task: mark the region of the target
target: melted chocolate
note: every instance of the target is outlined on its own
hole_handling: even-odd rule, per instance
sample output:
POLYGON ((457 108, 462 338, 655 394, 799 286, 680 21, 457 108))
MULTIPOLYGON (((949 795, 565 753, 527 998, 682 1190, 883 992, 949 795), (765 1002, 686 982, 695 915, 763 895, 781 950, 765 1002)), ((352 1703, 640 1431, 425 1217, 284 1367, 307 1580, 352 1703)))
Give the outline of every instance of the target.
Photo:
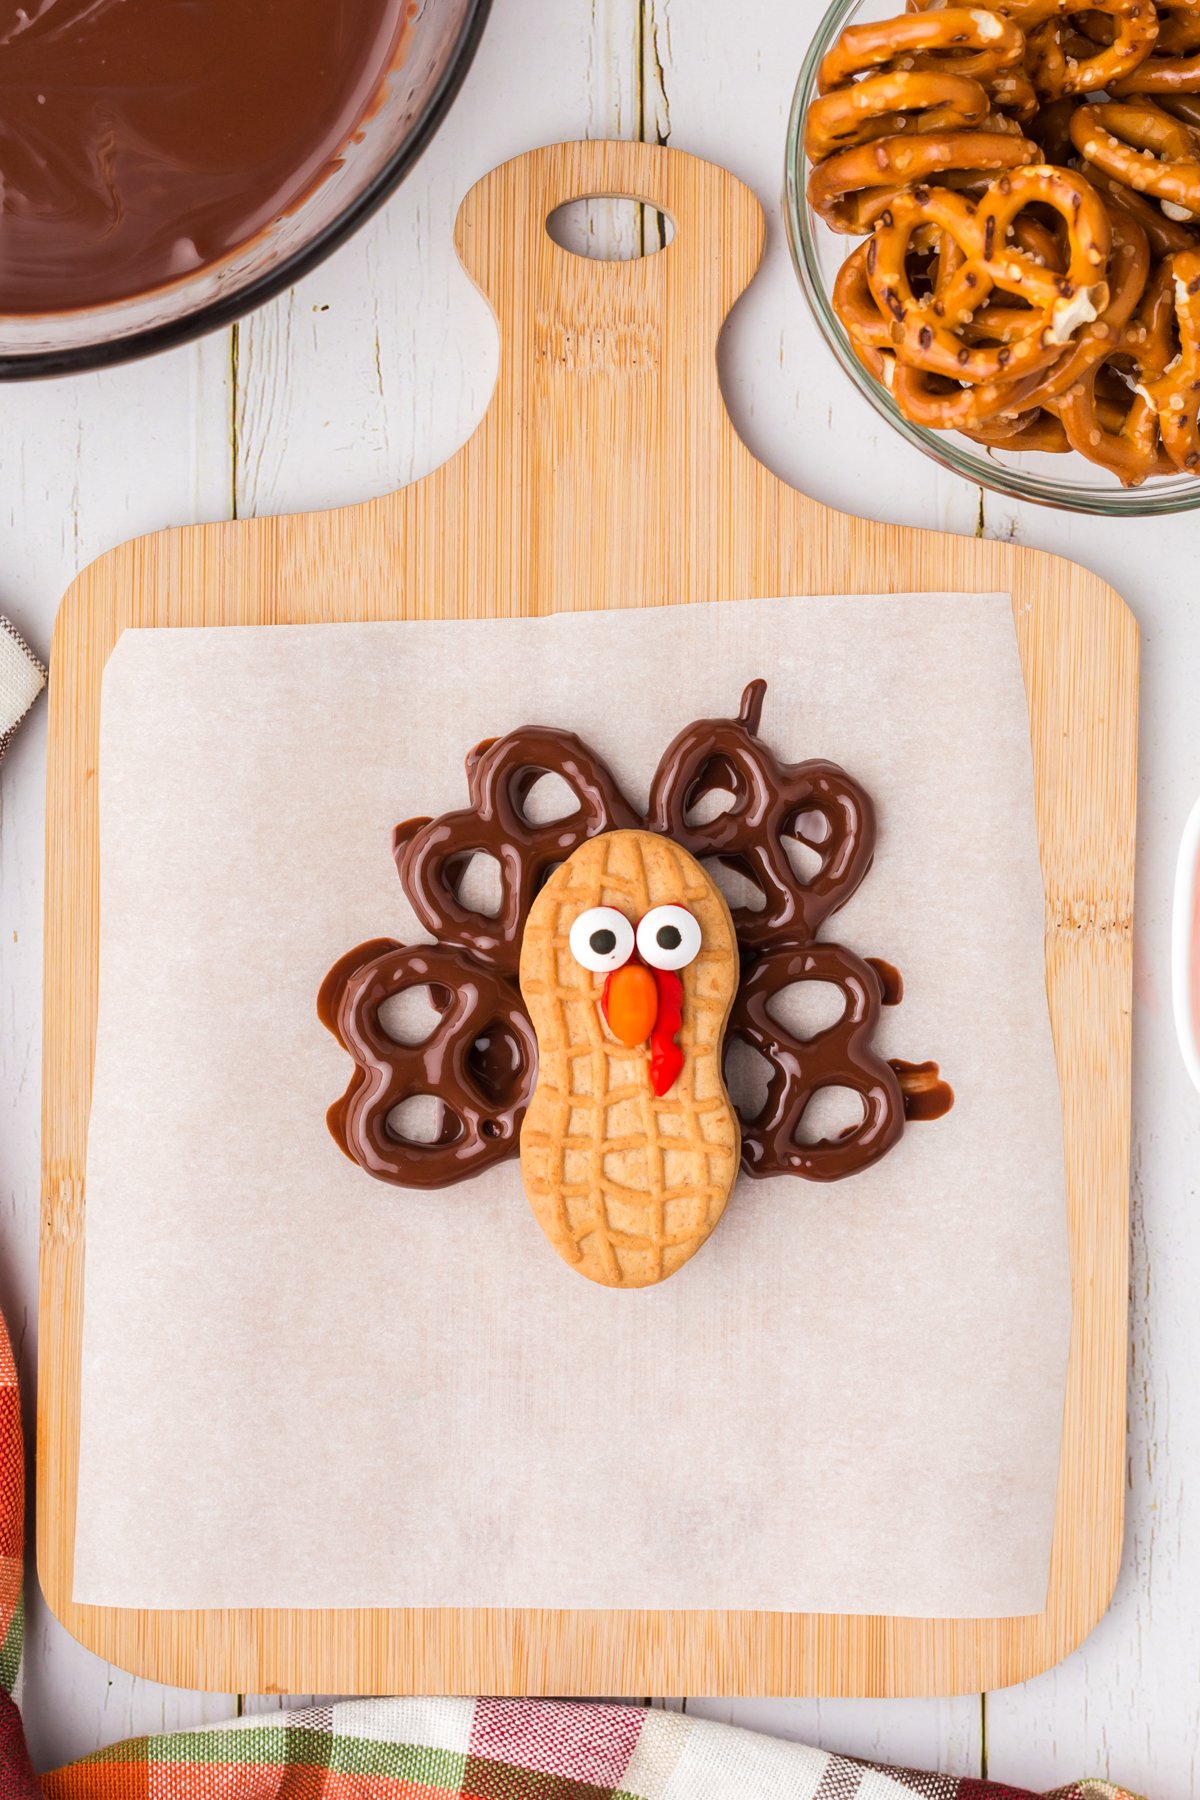
POLYGON ((931 1121, 944 1116, 954 1105, 954 1090, 941 1078, 938 1063, 931 1061, 912 1063, 892 1058, 891 1065, 897 1076, 903 1097, 906 1118, 911 1121, 931 1121))
POLYGON ((221 259, 298 203, 327 172, 367 113, 400 46, 409 0, 0 0, 0 313, 35 314, 87 307, 140 294, 221 259))
POLYGON ((533 726, 478 745, 466 758, 468 806, 433 819, 416 817, 395 828, 394 850, 403 892, 437 945, 406 947, 380 939, 348 954, 327 976, 317 1003, 321 1018, 356 1061, 349 1088, 328 1114, 331 1131, 345 1152, 371 1173, 400 1185, 439 1188, 517 1153, 519 1129, 536 1078, 536 1043, 515 980, 528 910, 549 873, 585 841, 607 830, 650 826, 693 852, 749 871, 764 895, 763 909, 733 909, 743 968, 726 1039, 745 1041, 771 1065, 767 1096, 756 1116, 743 1121, 743 1164, 749 1173, 831 1180, 855 1173, 887 1153, 909 1119, 940 1117, 954 1099, 934 1064, 887 1063, 870 1046, 881 1006, 899 1003, 904 988, 898 971, 879 958, 869 963, 836 945, 813 941, 822 921, 852 895, 871 865, 877 833, 871 800, 845 772, 827 761, 782 765, 757 737, 765 681, 747 687, 737 719, 700 720, 675 738, 653 779, 647 821, 624 798, 607 767, 573 733, 533 726), (843 1013, 835 1024, 802 1041, 778 1024, 770 1005, 786 988, 804 980, 834 984, 843 995, 843 1013), (849 1087, 862 1098, 863 1121, 835 1139, 801 1143, 800 1124, 814 1093, 829 1087, 849 1087), (379 1012, 393 994, 428 985, 439 1020, 423 1044, 401 1046, 384 1031, 379 1012), (402 1139, 388 1120, 395 1106, 416 1094, 434 1094, 445 1108, 436 1143, 402 1139), (494 918, 467 905, 459 891, 465 866, 479 853, 496 859, 502 896, 494 918), (524 803, 543 774, 561 776, 576 797, 575 811, 549 824, 531 819, 524 803), (818 854, 819 866, 810 882, 798 876, 785 849, 787 838, 799 838, 818 854), (730 808, 708 823, 693 817, 699 800, 717 790, 732 796, 730 808))
POLYGON ((882 989, 882 1005, 887 1006, 897 1005, 903 1000, 904 988, 903 979, 899 970, 889 962, 879 957, 869 957, 865 959, 869 966, 874 969, 880 981, 882 989))

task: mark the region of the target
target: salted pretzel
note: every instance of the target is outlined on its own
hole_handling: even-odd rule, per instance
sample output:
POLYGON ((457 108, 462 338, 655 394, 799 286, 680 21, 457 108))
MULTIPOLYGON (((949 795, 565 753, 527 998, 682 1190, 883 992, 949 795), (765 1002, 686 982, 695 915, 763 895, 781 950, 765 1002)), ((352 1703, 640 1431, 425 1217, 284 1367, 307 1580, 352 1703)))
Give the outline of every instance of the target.
POLYGON ((857 23, 846 27, 822 60, 817 76, 817 92, 823 96, 871 70, 914 67, 914 58, 937 58, 937 67, 981 81, 1021 62, 1023 42, 1020 30, 1000 14, 980 7, 950 6, 876 22, 857 23))
POLYGON ((885 70, 819 97, 809 109, 805 124, 805 150, 815 162, 846 146, 865 143, 884 136, 896 134, 908 127, 930 132, 977 125, 987 117, 992 102, 982 85, 971 77, 933 71, 885 70))
POLYGON ((1144 383, 1146 396, 1157 412, 1164 447, 1174 466, 1192 473, 1200 464, 1200 273, 1200 250, 1179 253, 1168 266, 1173 299, 1174 322, 1178 337, 1178 352, 1157 378, 1144 383))
POLYGON ((327 1126, 343 1151, 378 1179, 405 1187, 436 1188, 473 1175, 514 1154, 522 1119, 532 1094, 537 1066, 537 1041, 515 984, 462 952, 439 945, 404 946, 392 940, 375 940, 349 953, 327 975, 318 996, 318 1014, 356 1063, 348 1090, 328 1109, 327 1126), (381 1018, 384 1006, 406 992, 427 987, 439 1016, 430 1035, 418 1044, 402 1044, 389 1034, 381 1018), (441 1105, 437 1136, 428 1142, 405 1137, 388 1123, 390 1115, 406 1101, 433 1095, 441 1105))
POLYGON ((1144 294, 1151 266, 1149 243, 1143 230, 1133 220, 1114 216, 1109 301, 1096 319, 1084 327, 1047 371, 1016 381, 996 381, 955 387, 943 378, 898 362, 890 381, 893 398, 908 418, 929 428, 977 431, 990 424, 998 426, 987 441, 1013 440, 1019 432, 1003 427, 1021 421, 1021 448, 1070 447, 1065 434, 1044 423, 1042 431, 1034 433, 1032 417, 1082 380, 1109 355, 1144 294))
POLYGON ((1087 178, 1105 200, 1111 216, 1116 210, 1132 217, 1146 232, 1153 258, 1160 259, 1196 246, 1197 232, 1184 223, 1167 217, 1157 204, 1108 176, 1095 166, 1086 166, 1087 178))
POLYGON ((832 229, 856 235, 870 228, 895 195, 935 180, 947 184, 955 175, 967 175, 984 184, 998 172, 1015 169, 1037 160, 1037 147, 1016 132, 989 128, 894 135, 845 149, 816 164, 809 179, 808 197, 812 207, 832 229))
POLYGON ((1159 33, 1158 17, 1151 0, 1092 0, 1085 9, 1074 0, 1015 0, 1006 9, 1026 36, 1025 68, 1042 100, 1049 101, 1096 92, 1133 73, 1152 53, 1159 33), (1101 14, 1112 24, 1105 41, 1097 43, 1077 27, 1101 14))
POLYGON ((965 436, 986 447, 1018 452, 1034 451, 1044 454, 1064 454, 1072 449, 1060 420, 1052 413, 1040 407, 1012 416, 999 415, 976 425, 961 428, 965 436))
POLYGON ((874 968, 838 945, 812 944, 765 951, 744 973, 727 1027, 726 1044, 741 1041, 769 1061, 771 1070, 766 1096, 756 1116, 742 1119, 742 1163, 749 1174, 791 1173, 812 1180, 835 1180, 884 1156, 903 1132, 905 1104, 897 1072, 870 1047, 882 1000, 881 980, 874 968), (806 1039, 799 1038, 778 1022, 770 1003, 785 988, 807 980, 835 986, 843 996, 844 1012, 834 1024, 806 1039), (805 1112, 822 1087, 848 1088, 859 1095, 864 1110, 861 1122, 836 1138, 806 1143, 799 1136, 805 1112))
POLYGON ((1109 84, 1109 91, 1117 98, 1159 97, 1166 95, 1200 93, 1200 47, 1186 51, 1151 55, 1127 77, 1109 84))
POLYGON ((1030 76, 1023 66, 1002 69, 982 83, 998 113, 1010 116, 1021 126, 1029 124, 1039 112, 1040 98, 1030 76))
POLYGON ((1060 419, 1070 446, 1116 474, 1125 486, 1138 486, 1150 475, 1164 472, 1171 467, 1162 450, 1156 408, 1145 385, 1161 373, 1171 355, 1170 326, 1171 300, 1169 265, 1162 264, 1147 285, 1135 313, 1114 336, 1103 354, 1074 369, 1070 382, 1058 381, 1056 395, 1047 402, 1060 419))
POLYGON ((1112 249, 1109 266, 1109 299, 1095 319, 1083 327, 1049 370, 1032 382, 1024 398, 1025 409, 1049 406, 1112 353, 1144 299, 1151 278, 1152 260, 1148 236, 1137 221, 1114 206, 1109 212, 1112 234, 1112 249))
POLYGON ((1175 218, 1172 208, 1181 210, 1184 222, 1200 212, 1200 134, 1148 100, 1120 100, 1081 105, 1070 122, 1070 138, 1083 161, 1136 193, 1152 195, 1167 211, 1167 218, 1175 218))
POLYGON ((869 124, 874 140, 833 150, 812 172, 812 205, 834 229, 865 238, 846 258, 833 286, 833 306, 857 355, 905 416, 924 428, 960 431, 991 449, 1083 454, 1130 485, 1176 469, 1200 474, 1200 300, 1190 291, 1200 259, 1200 0, 991 0, 993 11, 1023 39, 1022 57, 991 70, 925 47, 886 63, 892 45, 910 46, 922 20, 932 31, 942 11, 935 0, 909 0, 905 19, 873 25, 826 56, 824 69, 845 86, 883 72, 969 76, 987 91, 992 110, 975 124, 934 130, 935 107, 869 124), (984 167, 996 137, 1012 140, 1004 169, 984 167), (902 162, 892 151, 901 141, 910 146, 902 162))
POLYGON ((1187 56, 1200 49, 1200 9, 1191 8, 1169 12, 1160 8, 1158 37, 1155 49, 1155 55, 1176 57, 1187 56))
POLYGON ((1157 42, 1141 64, 1117 80, 1106 84, 1112 97, 1158 96, 1200 92, 1200 8, 1193 6, 1165 7, 1160 0, 1157 42))
POLYGON ((1162 109, 1194 129, 1200 129, 1200 94, 1181 93, 1157 96, 1156 103, 1162 109))
MULTIPOLYGON (((1023 413, 1038 403, 1029 397, 1045 379, 1037 371, 1016 380, 1006 377, 964 385, 958 379, 924 370, 896 357, 892 348, 893 316, 880 310, 866 274, 871 245, 863 244, 846 260, 834 284, 833 304, 866 366, 889 386, 900 410, 915 422, 933 429, 968 429, 1003 414, 1023 413)), ((1093 338, 1103 338, 1130 315, 1143 289, 1150 260, 1144 232, 1131 223, 1114 231, 1113 293, 1095 325, 1088 328, 1093 338)), ((1029 328, 1031 315, 1028 307, 987 304, 961 326, 964 341, 974 345, 1016 342, 1029 328)), ((1051 272, 1062 272, 1065 261, 1060 236, 1035 217, 1023 213, 1012 225, 1013 241, 1051 272)), ((932 259, 927 297, 929 305, 945 307, 965 253, 950 239, 946 251, 932 259)))
MULTIPOLYGON (((932 429, 967 429, 1006 413, 1024 411, 1033 403, 1025 397, 1043 378, 1037 371, 1014 379, 1007 376, 968 384, 897 359, 887 380, 899 409, 913 421, 932 429)), ((1012 344, 1028 331, 1031 317, 1029 307, 990 302, 964 319, 961 329, 963 341, 973 347, 1012 344)), ((1023 215, 1013 223, 1013 241, 1051 271, 1062 271, 1062 257, 1056 235, 1037 219, 1023 215)), ((929 284, 928 301, 933 308, 953 303, 950 290, 964 258, 961 249, 951 241, 937 258, 935 274, 929 284)), ((876 307, 876 317, 886 329, 888 322, 876 307)))
POLYGON ((1011 380, 1039 371, 1055 361, 1073 332, 1096 317, 1109 300, 1106 276, 1112 230, 1104 204, 1084 180, 1068 171, 1041 165, 1014 171, 991 184, 977 205, 947 190, 923 189, 901 196, 878 223, 866 257, 867 279, 879 310, 892 318, 892 342, 900 359, 913 366, 969 383, 1011 380), (962 261, 940 294, 919 298, 913 289, 906 264, 915 232, 932 225, 962 251, 962 261), (1033 203, 1059 214, 1066 231, 1066 268, 1051 270, 1009 241, 1010 230, 1020 213, 1033 203), (964 328, 997 290, 1027 303, 1029 323, 1013 341, 972 345, 964 336, 964 328))

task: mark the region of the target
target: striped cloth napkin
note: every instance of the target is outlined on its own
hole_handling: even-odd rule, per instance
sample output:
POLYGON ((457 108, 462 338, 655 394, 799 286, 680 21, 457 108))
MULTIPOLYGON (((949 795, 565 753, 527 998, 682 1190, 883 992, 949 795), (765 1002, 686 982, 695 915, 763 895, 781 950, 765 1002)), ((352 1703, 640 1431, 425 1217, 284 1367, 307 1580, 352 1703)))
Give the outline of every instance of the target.
POLYGON ((33 704, 45 683, 46 670, 17 630, 7 619, 0 615, 0 759, 4 755, 19 724, 33 704))

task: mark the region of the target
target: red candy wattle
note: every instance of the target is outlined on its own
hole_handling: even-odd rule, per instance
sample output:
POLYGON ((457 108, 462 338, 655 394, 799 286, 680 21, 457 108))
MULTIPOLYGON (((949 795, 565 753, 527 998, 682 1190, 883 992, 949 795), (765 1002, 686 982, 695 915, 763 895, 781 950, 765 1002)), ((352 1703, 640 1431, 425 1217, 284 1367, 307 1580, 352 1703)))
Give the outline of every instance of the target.
POLYGON ((655 969, 653 973, 658 991, 658 1009, 656 1021, 650 1037, 650 1079, 655 1096, 661 1098, 669 1092, 683 1068, 684 1057, 676 1038, 682 1027, 682 1010, 683 988, 679 975, 673 971, 655 969))

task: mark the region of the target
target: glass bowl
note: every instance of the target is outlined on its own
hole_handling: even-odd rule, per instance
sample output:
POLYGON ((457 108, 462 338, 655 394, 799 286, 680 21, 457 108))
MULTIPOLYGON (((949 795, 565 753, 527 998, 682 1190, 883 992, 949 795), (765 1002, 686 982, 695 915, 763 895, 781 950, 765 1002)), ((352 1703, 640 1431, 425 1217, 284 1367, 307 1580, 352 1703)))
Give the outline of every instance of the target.
POLYGON ((492 0, 419 0, 409 9, 403 60, 391 71, 384 94, 344 148, 330 174, 268 229, 220 261, 137 297, 81 310, 34 315, 0 314, 0 380, 64 374, 115 363, 175 345, 232 321, 297 281, 359 227, 402 180, 430 142, 469 70, 492 0))
POLYGON ((860 362, 832 305, 833 284, 841 264, 857 240, 831 231, 809 206, 806 195, 810 165, 803 148, 803 125, 810 101, 816 97, 817 70, 824 55, 845 26, 853 21, 885 18, 903 11, 901 0, 833 0, 805 57, 794 96, 787 135, 784 206, 789 245, 799 281, 826 343, 855 387, 901 436, 944 467, 974 483, 1010 497, 1081 512, 1111 516, 1179 513, 1200 505, 1200 478, 1182 473, 1148 478, 1140 488, 1124 488, 1112 474, 1074 453, 1056 455, 985 448, 958 433, 934 431, 909 421, 860 362))

